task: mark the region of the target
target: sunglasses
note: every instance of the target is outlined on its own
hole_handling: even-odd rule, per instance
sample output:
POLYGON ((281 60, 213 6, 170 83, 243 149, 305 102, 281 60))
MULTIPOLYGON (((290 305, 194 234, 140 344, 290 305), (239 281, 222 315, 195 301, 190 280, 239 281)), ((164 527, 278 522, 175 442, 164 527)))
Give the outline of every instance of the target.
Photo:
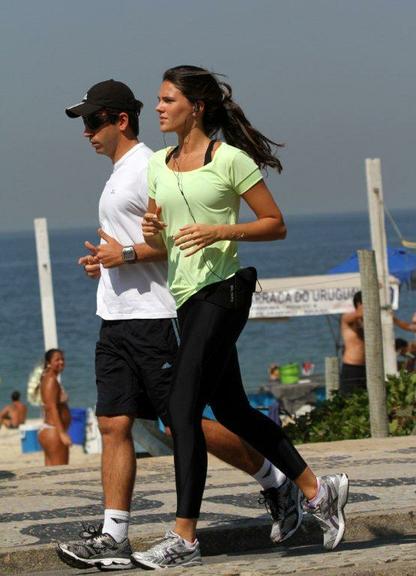
POLYGON ((108 123, 115 123, 118 119, 119 115, 114 113, 109 113, 101 111, 93 113, 87 116, 83 116, 82 118, 85 128, 93 131, 97 130, 104 125, 108 123))

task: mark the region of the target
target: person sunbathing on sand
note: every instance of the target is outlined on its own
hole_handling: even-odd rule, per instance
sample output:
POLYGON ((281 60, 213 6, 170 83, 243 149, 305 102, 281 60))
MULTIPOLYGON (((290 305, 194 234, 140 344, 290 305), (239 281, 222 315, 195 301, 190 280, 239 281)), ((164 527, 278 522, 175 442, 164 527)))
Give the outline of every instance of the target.
POLYGON ((27 406, 20 401, 20 391, 14 391, 11 395, 12 402, 4 407, 0 412, 0 426, 3 425, 7 428, 11 429, 15 429, 17 428, 26 421, 27 411, 27 406))

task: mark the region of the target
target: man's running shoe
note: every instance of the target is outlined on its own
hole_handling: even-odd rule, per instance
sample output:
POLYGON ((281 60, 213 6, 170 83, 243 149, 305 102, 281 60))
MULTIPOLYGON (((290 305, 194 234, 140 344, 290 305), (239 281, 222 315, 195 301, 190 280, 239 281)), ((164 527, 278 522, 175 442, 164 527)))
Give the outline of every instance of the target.
POLYGON ((196 566, 202 563, 199 543, 197 539, 191 548, 180 536, 172 531, 168 531, 162 541, 155 545, 145 552, 136 552, 132 554, 132 560, 134 564, 144 569, 160 569, 179 566, 196 566))
POLYGON ((344 508, 348 500, 349 484, 349 480, 347 474, 336 474, 321 477, 320 482, 324 487, 326 495, 321 500, 316 507, 311 507, 306 501, 305 506, 305 510, 313 515, 318 521, 323 531, 324 537, 324 548, 327 550, 334 550, 343 537, 345 530, 345 521, 344 508))
POLYGON ((72 544, 59 544, 57 548, 57 553, 60 559, 69 566, 77 568, 89 568, 96 567, 103 570, 119 570, 133 568, 131 560, 132 550, 128 538, 119 543, 114 540, 112 536, 106 533, 102 534, 102 524, 97 527, 91 526, 87 526, 83 524, 83 530, 79 536, 85 541, 72 544))
POLYGON ((272 517, 273 521, 272 529, 270 535, 271 540, 275 543, 280 543, 287 539, 295 533, 301 523, 303 514, 302 501, 302 494, 295 484, 287 478, 283 485, 277 488, 273 487, 261 492, 262 498, 259 499, 259 503, 264 504, 267 510, 272 517))

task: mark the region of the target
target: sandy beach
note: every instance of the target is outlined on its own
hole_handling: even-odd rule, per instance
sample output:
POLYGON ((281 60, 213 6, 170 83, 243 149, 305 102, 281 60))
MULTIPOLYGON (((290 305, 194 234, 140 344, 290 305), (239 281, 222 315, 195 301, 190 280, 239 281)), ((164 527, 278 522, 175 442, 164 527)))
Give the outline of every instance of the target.
MULTIPOLYGON (((21 438, 22 433, 20 429, 10 430, 4 427, 0 428, 0 470, 14 469, 30 467, 38 467, 44 465, 44 456, 42 451, 26 453, 22 453, 21 438)), ((99 465, 101 454, 86 454, 82 446, 78 445, 72 445, 70 452, 70 464, 74 464, 78 466, 95 464, 99 465)), ((41 423, 41 420, 31 419, 27 421, 28 425, 41 423)))

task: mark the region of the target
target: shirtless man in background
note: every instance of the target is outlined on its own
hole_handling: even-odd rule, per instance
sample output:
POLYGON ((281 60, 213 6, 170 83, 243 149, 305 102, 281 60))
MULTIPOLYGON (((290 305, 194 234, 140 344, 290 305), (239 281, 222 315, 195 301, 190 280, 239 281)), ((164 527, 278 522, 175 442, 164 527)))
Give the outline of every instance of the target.
POLYGON ((25 422, 27 413, 27 407, 20 400, 20 392, 14 391, 11 396, 12 403, 8 405, 3 408, 0 413, 0 426, 3 425, 8 428, 18 428, 20 424, 22 424, 25 422))
POLYGON ((355 310, 352 312, 343 314, 341 318, 341 334, 344 344, 340 382, 340 394, 347 395, 358 390, 366 390, 366 382, 365 351, 364 341, 363 316, 362 295, 360 291, 353 296, 353 302, 355 310))

